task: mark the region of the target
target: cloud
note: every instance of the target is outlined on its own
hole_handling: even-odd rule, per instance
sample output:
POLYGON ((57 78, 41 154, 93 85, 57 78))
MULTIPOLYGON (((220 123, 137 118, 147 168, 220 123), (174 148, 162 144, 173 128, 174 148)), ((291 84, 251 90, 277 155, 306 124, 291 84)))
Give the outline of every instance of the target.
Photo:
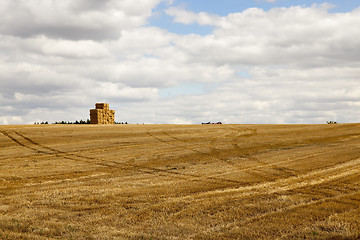
POLYGON ((60 40, 50 40, 42 45, 42 52, 46 55, 50 55, 61 56, 69 58, 99 58, 106 57, 111 55, 108 49, 103 45, 93 41, 87 40, 78 41, 60 40))
POLYGON ((141 101, 139 102, 155 100, 158 96, 158 90, 155 88, 134 88, 126 86, 122 84, 118 84, 109 82, 95 82, 93 88, 92 86, 90 94, 95 95, 99 97, 106 98, 110 100, 121 102, 125 102, 129 101, 134 102, 141 101))
POLYGON ((200 25, 215 25, 218 20, 220 19, 220 17, 216 15, 207 13, 205 12, 196 13, 191 11, 189 11, 182 7, 170 7, 164 12, 175 19, 173 20, 177 23, 187 24, 191 24, 196 23, 200 25))
POLYGON ((315 7, 308 8, 300 7, 276 8, 266 12, 262 9, 252 8, 240 13, 235 13, 214 21, 215 30, 213 34, 202 37, 195 36, 186 38, 180 43, 183 48, 188 48, 194 59, 208 59, 213 62, 233 64, 258 65, 281 65, 285 64, 318 66, 325 65, 352 64, 359 54, 360 44, 354 40, 360 33, 355 23, 360 21, 356 13, 331 14, 321 7, 315 7))
POLYGON ((115 0, 97 1, 92 0, 88 1, 81 0, 77 1, 67 0, 58 1, 54 0, 39 0, 35 2, 20 0, 2 0, 0 7, 0 13, 2 17, 2 23, 0 26, 0 33, 27 38, 42 35, 54 38, 58 38, 76 40, 93 40, 116 39, 120 37, 122 30, 140 26, 146 23, 148 17, 151 16, 151 9, 155 7, 161 0, 125 0, 119 1, 115 0))
POLYGON ((268 11, 257 8, 252 8, 222 17, 204 12, 198 13, 175 6, 169 6, 166 12, 176 23, 208 25, 213 27, 213 32, 205 36, 196 34, 180 35, 145 23, 160 0, 117 1, 113 0, 99 1, 49 1, 39 0, 37 5, 30 1, 11 1, 3 0, 0 7, 4 18, 0 27, 0 123, 32 123, 36 121, 71 121, 88 118, 88 111, 97 102, 109 102, 111 108, 117 110, 117 121, 156 123, 198 123, 208 121, 223 121, 227 123, 319 123, 329 120, 348 122, 358 121, 360 101, 360 88, 358 82, 360 71, 360 50, 359 9, 344 13, 329 13, 324 4, 305 7, 274 8, 268 11), (184 94, 161 95, 168 89, 177 93, 185 87, 202 88, 184 94))

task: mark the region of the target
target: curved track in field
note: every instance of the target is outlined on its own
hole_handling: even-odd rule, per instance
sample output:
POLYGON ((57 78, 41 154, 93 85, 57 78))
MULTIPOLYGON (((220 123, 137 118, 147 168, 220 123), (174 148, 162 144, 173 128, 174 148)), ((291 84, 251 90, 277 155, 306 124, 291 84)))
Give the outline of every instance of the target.
MULTIPOLYGON (((205 151, 199 150, 199 147, 204 145, 204 143, 201 142, 194 145, 191 139, 182 139, 176 136, 174 136, 165 131, 159 132, 155 135, 149 131, 146 134, 164 144, 173 147, 167 150, 170 151, 183 151, 184 149, 189 150, 199 155, 204 158, 221 162, 231 165, 242 171, 249 171, 267 168, 280 169, 278 168, 285 169, 285 168, 278 166, 281 164, 297 161, 322 155, 326 156, 328 152, 319 152, 288 160, 271 163, 267 163, 256 158, 249 154, 242 155, 243 158, 248 159, 253 162, 256 166, 242 168, 237 164, 232 163, 216 156, 216 144, 220 137, 231 137, 232 141, 231 145, 236 150, 241 150, 238 144, 244 138, 248 138, 257 134, 256 129, 231 129, 231 133, 224 133, 221 135, 211 136, 209 142, 206 146, 205 151)), ((235 184, 241 184, 241 182, 213 176, 204 176, 193 174, 189 174, 178 172, 176 168, 172 169, 163 169, 159 168, 142 166, 127 162, 123 163, 107 159, 103 159, 77 154, 81 152, 75 153, 62 151, 38 143, 25 135, 17 131, 1 131, 1 133, 20 146, 32 150, 37 154, 55 156, 76 161, 78 161, 110 168, 116 168, 124 170, 135 169, 138 171, 145 173, 152 174, 156 173, 169 175, 169 176, 189 181, 205 181, 235 184)), ((294 171, 286 169, 287 171, 291 172, 291 175, 284 180, 290 179, 295 176, 294 171)), ((265 188, 268 187, 268 182, 264 185, 258 185, 265 188)), ((247 190, 255 185, 245 186, 247 190)), ((343 146, 340 151, 344 150, 343 146)))
MULTIPOLYGON (((225 183, 226 182, 233 184, 240 183, 237 181, 211 177, 206 177, 198 175, 192 174, 185 174, 173 170, 177 170, 175 169, 170 170, 152 167, 140 166, 133 163, 125 162, 127 163, 120 163, 115 161, 86 156, 70 152, 71 153, 62 151, 40 144, 33 140, 23 134, 16 131, 1 131, 4 135, 20 146, 31 150, 37 153, 37 154, 54 156, 71 160, 85 162, 91 164, 98 165, 104 167, 112 168, 116 168, 124 170, 128 170, 132 168, 144 173, 153 174, 155 173, 160 174, 165 174, 168 176, 185 180, 201 182, 205 181, 225 183)), ((167 143, 167 142, 158 137, 156 137, 160 142, 167 143)), ((208 156, 210 154, 205 154, 208 156)))
POLYGON ((288 239, 311 238, 317 234, 323 238, 335 239, 342 235, 355 240, 360 229, 357 224, 360 214, 360 124, 325 126, 306 125, 302 126, 231 125, 215 126, 162 126, 98 127, 84 128, 64 127, 61 134, 53 127, 40 129, 47 132, 42 134, 31 128, 0 128, 0 158, 0 238, 62 238, 73 239, 96 238, 103 234, 105 239, 151 239, 231 239, 235 237, 247 239, 288 239))

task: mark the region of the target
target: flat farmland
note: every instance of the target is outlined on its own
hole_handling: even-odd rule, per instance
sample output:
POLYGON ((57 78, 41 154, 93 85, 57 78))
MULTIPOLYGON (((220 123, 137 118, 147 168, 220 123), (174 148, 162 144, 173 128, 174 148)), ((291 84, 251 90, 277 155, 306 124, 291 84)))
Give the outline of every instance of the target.
POLYGON ((146 125, 38 125, 0 126, 0 239, 360 239, 360 124, 284 125, 146 125))

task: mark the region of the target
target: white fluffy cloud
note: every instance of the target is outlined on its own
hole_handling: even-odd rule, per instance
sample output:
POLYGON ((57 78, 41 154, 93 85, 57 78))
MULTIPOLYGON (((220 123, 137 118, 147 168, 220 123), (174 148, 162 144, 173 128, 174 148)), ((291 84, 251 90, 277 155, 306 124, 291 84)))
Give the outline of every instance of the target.
MULTIPOLYGON (((307 65, 312 66, 340 64, 345 65, 352 64, 358 60, 360 43, 355 40, 359 37, 360 31, 357 26, 360 22, 358 10, 348 13, 331 14, 327 12, 327 7, 315 5, 310 8, 299 7, 283 8, 276 8, 266 12, 262 9, 252 8, 240 13, 236 13, 220 18, 216 16, 207 23, 216 27, 214 34, 203 37, 193 36, 185 39, 180 43, 182 47, 191 51, 192 57, 206 59, 213 62, 249 65, 307 65)), ((194 14, 193 18, 189 18, 182 8, 179 12, 173 10, 168 13, 183 24, 196 22, 201 25, 204 21, 201 14, 194 14), (181 19, 192 19, 192 22, 181 21, 181 19)))
POLYGON ((55 0, 38 0, 34 1, 18 0, 2 0, 0 4, 0 14, 2 17, 2 23, 0 26, 0 31, 6 34, 23 37, 30 37, 38 35, 45 35, 56 38, 71 39, 77 40, 82 39, 102 40, 103 39, 118 39, 122 30, 140 26, 146 23, 148 17, 151 16, 151 9, 155 7, 161 0, 106 0, 102 1, 90 0, 63 0, 59 1, 55 0))
POLYGON ((117 121, 169 123, 196 123, 204 121, 224 121, 228 123, 319 123, 329 120, 356 122, 360 113, 360 87, 358 83, 360 74, 360 28, 359 8, 347 13, 328 13, 328 5, 315 5, 308 7, 275 8, 268 11, 256 8, 249 9, 222 17, 204 12, 196 13, 171 5, 165 12, 180 24, 208 25, 213 27, 213 32, 205 36, 193 34, 178 34, 146 24, 154 9, 162 0, 111 0, 101 1, 91 0, 63 1, 41 0, 34 1, 4 0, 0 2, 0 14, 4 17, 0 26, 0 124, 86 119, 95 102, 105 101, 110 103, 110 107, 118 112, 117 121), (195 91, 191 94, 181 94, 180 89, 167 97, 161 95, 162 89, 193 85, 202 91, 195 91))
POLYGON ((191 24, 195 22, 199 24, 200 25, 216 25, 219 20, 221 20, 222 19, 218 16, 213 14, 211 14, 204 12, 197 13, 190 11, 189 11, 182 7, 169 7, 165 12, 169 15, 173 17, 175 22, 185 24, 191 24))

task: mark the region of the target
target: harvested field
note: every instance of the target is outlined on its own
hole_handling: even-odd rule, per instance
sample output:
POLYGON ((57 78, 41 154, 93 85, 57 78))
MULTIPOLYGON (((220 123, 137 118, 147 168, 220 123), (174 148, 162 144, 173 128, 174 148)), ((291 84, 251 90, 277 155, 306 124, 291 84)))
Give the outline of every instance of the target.
POLYGON ((318 125, 56 125, 0 126, 0 239, 345 239, 360 239, 360 124, 318 125))

